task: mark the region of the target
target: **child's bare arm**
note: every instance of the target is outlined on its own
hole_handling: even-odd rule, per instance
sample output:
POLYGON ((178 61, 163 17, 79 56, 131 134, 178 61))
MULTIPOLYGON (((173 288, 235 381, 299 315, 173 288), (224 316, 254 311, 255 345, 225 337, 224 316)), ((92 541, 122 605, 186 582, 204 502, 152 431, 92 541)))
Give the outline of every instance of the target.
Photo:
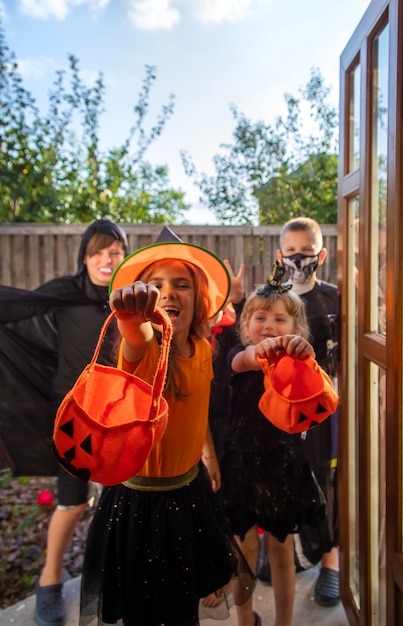
POLYGON ((256 350, 257 346, 253 345, 249 345, 242 351, 237 353, 232 360, 231 367, 233 371, 239 373, 252 370, 257 370, 261 369, 259 364, 256 358, 257 353, 256 350))
POLYGON ((112 310, 116 311, 116 315, 118 322, 118 329, 125 341, 123 352, 123 356, 127 361, 132 362, 140 360, 147 350, 147 347, 153 336, 153 329, 151 323, 155 308, 159 300, 159 290, 153 285, 149 285, 137 280, 135 283, 126 286, 121 289, 117 289, 111 292, 109 301, 112 310))

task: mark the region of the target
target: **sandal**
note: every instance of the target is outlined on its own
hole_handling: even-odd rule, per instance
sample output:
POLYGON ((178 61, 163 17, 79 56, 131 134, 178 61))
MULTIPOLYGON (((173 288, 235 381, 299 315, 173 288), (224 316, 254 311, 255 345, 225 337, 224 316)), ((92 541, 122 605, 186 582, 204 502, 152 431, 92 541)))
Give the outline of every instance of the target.
POLYGON ((62 593, 63 583, 45 586, 40 586, 40 585, 37 579, 35 587, 36 595, 35 620, 38 626, 63 626, 65 619, 65 614, 64 603, 62 593))
POLYGON ((201 599, 200 601, 203 606, 207 608, 215 608, 219 606, 223 603, 225 599, 225 595, 221 591, 221 595, 218 595, 214 592, 201 599))
POLYGON ((255 611, 253 611, 253 614, 255 618, 254 626, 262 626, 262 620, 259 614, 255 611))

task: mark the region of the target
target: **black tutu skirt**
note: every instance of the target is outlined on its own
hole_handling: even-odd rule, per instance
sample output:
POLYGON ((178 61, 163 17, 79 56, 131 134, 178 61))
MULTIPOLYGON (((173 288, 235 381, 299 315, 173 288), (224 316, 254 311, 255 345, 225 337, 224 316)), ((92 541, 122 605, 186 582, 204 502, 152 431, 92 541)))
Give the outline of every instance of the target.
MULTIPOLYGON (((222 492, 224 507, 230 521, 232 531, 243 540, 247 531, 255 525, 269 532, 282 543, 290 533, 298 533, 303 526, 320 529, 326 520, 326 505, 324 496, 303 450, 303 442, 300 435, 290 434, 279 429, 270 422, 259 410, 258 403, 264 390, 263 381, 263 371, 244 371, 233 376, 231 402, 231 428, 226 440, 221 470, 223 487, 222 492)), ((233 349, 233 353, 239 352, 243 347, 239 346, 233 349)))
POLYGON ((243 604, 253 593, 255 579, 231 534, 228 524, 219 508, 204 471, 201 468, 196 478, 184 487, 167 491, 143 491, 120 485, 104 488, 98 507, 89 529, 83 568, 81 588, 80 626, 87 626, 92 623, 114 624, 120 619, 125 626, 156 626, 160 624, 197 624, 199 599, 222 588, 232 579, 235 604, 243 604))
POLYGON ((244 459, 244 463, 239 463, 240 455, 231 460, 227 457, 227 463, 231 464, 233 480, 229 479, 225 484, 224 499, 224 506, 229 519, 232 531, 243 540, 247 531, 255 525, 264 530, 269 532, 281 542, 285 540, 288 534, 298 532, 304 527, 320 528, 326 519, 326 506, 322 492, 307 462, 295 465, 289 465, 287 471, 281 472, 281 465, 278 466, 279 471, 270 476, 265 469, 264 459, 260 459, 261 463, 256 463, 256 458, 244 459))

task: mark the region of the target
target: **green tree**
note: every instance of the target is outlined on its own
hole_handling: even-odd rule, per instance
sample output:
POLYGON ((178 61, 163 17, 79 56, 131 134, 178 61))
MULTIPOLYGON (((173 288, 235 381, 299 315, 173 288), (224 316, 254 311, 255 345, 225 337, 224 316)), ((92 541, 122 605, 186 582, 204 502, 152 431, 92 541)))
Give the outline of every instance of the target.
POLYGON ((145 222, 176 222, 189 207, 184 203, 184 192, 172 188, 169 182, 168 169, 165 165, 153 167, 143 159, 148 147, 162 132, 174 109, 174 96, 162 106, 155 122, 147 132, 145 128, 152 87, 156 79, 155 67, 146 65, 144 79, 136 104, 133 109, 134 122, 123 145, 101 152, 98 135, 104 100, 105 89, 101 72, 93 86, 87 87, 81 78, 78 59, 70 54, 68 71, 62 70, 57 72, 49 98, 49 106, 46 115, 41 115, 30 92, 24 88, 14 55, 7 46, 3 30, 0 23, 0 222, 26 221, 49 222, 86 222, 102 216, 116 221, 145 222))
POLYGON ((210 176, 198 172, 190 155, 182 151, 182 161, 187 175, 191 177, 201 193, 200 201, 208 206, 222 223, 236 224, 249 223, 282 223, 291 217, 298 215, 310 216, 323 223, 335 223, 337 219, 337 112, 328 102, 330 90, 318 69, 311 69, 311 76, 305 87, 299 90, 300 98, 285 93, 287 113, 284 118, 278 117, 273 124, 267 124, 262 121, 252 122, 234 106, 230 106, 235 123, 233 134, 233 144, 221 144, 222 153, 213 155, 214 174, 210 176))

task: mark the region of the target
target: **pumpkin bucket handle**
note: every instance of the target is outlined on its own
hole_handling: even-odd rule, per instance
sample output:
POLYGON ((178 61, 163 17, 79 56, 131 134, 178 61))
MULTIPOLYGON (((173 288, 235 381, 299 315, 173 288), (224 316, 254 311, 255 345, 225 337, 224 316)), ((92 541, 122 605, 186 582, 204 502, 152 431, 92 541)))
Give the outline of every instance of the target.
MULTIPOLYGON (((159 359, 158 360, 152 386, 151 397, 151 402, 149 416, 149 425, 161 419, 159 415, 160 403, 166 378, 170 345, 172 337, 172 325, 169 317, 163 309, 157 307, 155 312, 160 318, 162 329, 162 336, 159 359)), ((88 369, 93 371, 108 327, 112 320, 116 315, 116 311, 112 311, 107 318, 101 330, 94 352, 93 356, 89 364, 88 369)))

